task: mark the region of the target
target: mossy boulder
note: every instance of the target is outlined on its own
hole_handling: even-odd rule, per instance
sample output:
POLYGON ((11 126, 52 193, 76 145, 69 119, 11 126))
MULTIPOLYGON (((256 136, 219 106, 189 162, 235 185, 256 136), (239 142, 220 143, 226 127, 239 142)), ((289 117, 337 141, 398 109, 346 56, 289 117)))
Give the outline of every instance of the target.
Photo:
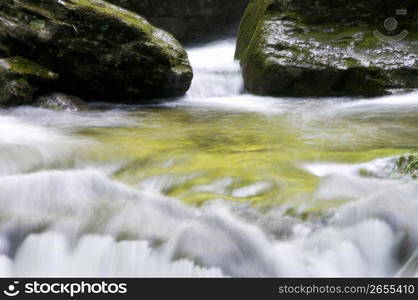
POLYGON ((81 99, 77 97, 70 95, 59 93, 51 93, 42 95, 37 98, 34 104, 35 106, 46 109, 59 110, 67 111, 72 112, 77 112, 87 110, 87 104, 81 99))
POLYGON ((76 95, 88 100, 103 101, 122 101, 181 96, 189 89, 193 75, 186 52, 170 34, 151 25, 143 18, 135 14, 100 0, 11 0, 0 2, 0 52, 12 55, 21 55, 52 70, 60 75, 59 79, 53 90, 76 95))
POLYGON ((58 75, 47 69, 33 62, 21 57, 12 57, 10 58, 0 59, 0 106, 14 106, 28 104, 32 104, 34 99, 34 94, 41 89, 58 79, 58 75))
POLYGON ((316 1, 302 0, 251 0, 243 18, 237 43, 236 58, 240 59, 246 88, 249 92, 262 95, 285 96, 365 96, 369 97, 387 94, 396 89, 409 89, 418 88, 418 35, 417 26, 418 6, 415 0, 396 1, 382 0, 363 1, 357 0, 320 0, 316 1))
POLYGON ((250 0, 108 0, 108 1, 142 15, 154 25, 163 29, 171 33, 183 43, 190 43, 210 40, 225 35, 236 35, 241 18, 249 1, 250 0))

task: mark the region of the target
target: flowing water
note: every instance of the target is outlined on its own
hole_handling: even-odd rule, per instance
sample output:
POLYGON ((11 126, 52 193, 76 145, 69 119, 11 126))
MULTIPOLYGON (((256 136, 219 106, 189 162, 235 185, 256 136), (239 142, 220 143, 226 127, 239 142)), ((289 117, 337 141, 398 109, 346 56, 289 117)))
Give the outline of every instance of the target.
POLYGON ((395 158, 402 154, 418 152, 418 94, 414 93, 371 99, 293 99, 260 97, 244 94, 239 66, 233 61, 234 41, 224 41, 188 51, 196 74, 190 93, 181 99, 145 106, 97 105, 91 111, 76 113, 54 111, 25 107, 0 111, 0 276, 359 276, 418 276, 418 181, 408 176, 391 176, 395 158), (364 176, 364 170, 380 176, 364 176))

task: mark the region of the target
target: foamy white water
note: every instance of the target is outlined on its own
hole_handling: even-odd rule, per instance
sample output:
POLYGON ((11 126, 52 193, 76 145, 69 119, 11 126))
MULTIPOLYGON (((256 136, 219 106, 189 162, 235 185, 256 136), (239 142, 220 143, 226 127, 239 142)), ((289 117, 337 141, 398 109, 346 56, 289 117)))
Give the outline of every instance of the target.
MULTIPOLYGON (((162 126, 164 116, 177 125, 168 115, 159 116, 155 111, 140 110, 137 114, 121 109, 80 113, 57 112, 25 107, 12 110, 0 110, 0 276, 134 276, 193 277, 220 276, 418 276, 416 260, 418 245, 418 182, 409 177, 392 179, 387 171, 395 158, 388 155, 358 163, 341 163, 322 156, 320 148, 315 159, 291 162, 302 182, 309 173, 317 182, 313 192, 291 198, 291 193, 285 194, 290 202, 275 205, 266 211, 245 201, 270 193, 273 188, 286 191, 293 185, 275 177, 274 160, 271 176, 234 186, 236 179, 231 176, 205 181, 205 173, 199 169, 179 177, 171 168, 184 156, 173 151, 172 160, 166 161, 147 177, 139 179, 135 172, 119 177, 119 173, 137 163, 137 173, 145 172, 154 163, 151 159, 135 161, 130 153, 115 146, 111 149, 103 140, 110 134, 122 142, 129 137, 130 131, 117 132, 118 128, 150 130, 162 126), (287 212, 293 201, 333 203, 337 200, 342 202, 309 218, 300 218, 287 212), (217 195, 200 206, 188 205, 183 200, 191 193, 217 195), (183 184, 185 191, 169 197, 167 191, 183 184), (89 134, 92 127, 109 129, 107 134, 89 134), (366 169, 377 176, 371 178, 360 176, 360 169, 366 169), (241 200, 232 203, 231 198, 241 200)), ((257 132, 264 132, 270 125, 271 141, 280 131, 280 124, 291 124, 298 138, 308 145, 320 139, 326 148, 346 151, 358 143, 361 149, 370 136, 385 143, 383 133, 399 132, 411 138, 411 143, 401 140, 410 149, 415 147, 416 127, 413 118, 418 111, 418 94, 401 95, 372 100, 334 99, 315 100, 303 99, 280 99, 242 94, 242 81, 237 62, 233 61, 234 42, 228 41, 190 50, 191 63, 195 66, 196 78, 188 95, 178 101, 162 104, 163 110, 180 108, 185 113, 171 118, 186 119, 191 128, 195 119, 206 118, 201 112, 213 114, 210 125, 221 129, 227 126, 224 119, 216 120, 217 115, 239 116, 243 132, 250 131, 245 125, 249 116, 261 122, 257 132), (379 125, 362 127, 360 123, 379 118, 379 125), (395 123, 388 114, 403 116, 405 123, 395 123)), ((245 172, 252 173, 260 162, 253 164, 238 156, 240 148, 221 154, 241 163, 245 172)), ((191 151, 188 156, 206 156, 209 148, 204 143, 202 152, 191 151)), ((265 148, 249 149, 262 158, 265 154, 265 148)), ((152 146, 139 144, 136 151, 146 151, 152 146)), ((258 136, 250 133, 251 143, 256 144, 258 136)), ((180 134, 175 127, 168 135, 180 134)), ((161 155, 155 145, 154 156, 161 155)), ((211 138, 214 143, 218 137, 214 134, 211 138)))
POLYGON ((234 43, 234 39, 221 42, 216 42, 208 45, 202 48, 195 48, 188 51, 190 61, 193 67, 195 75, 192 86, 188 93, 188 99, 196 99, 214 97, 235 96, 243 92, 243 81, 240 69, 239 62, 233 60, 235 50, 234 43))

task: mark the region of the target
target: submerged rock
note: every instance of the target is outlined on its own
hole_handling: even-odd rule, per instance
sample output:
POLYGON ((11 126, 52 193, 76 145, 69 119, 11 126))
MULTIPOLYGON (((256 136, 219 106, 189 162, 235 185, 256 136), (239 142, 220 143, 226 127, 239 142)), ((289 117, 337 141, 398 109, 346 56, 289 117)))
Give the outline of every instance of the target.
POLYGON ((396 165, 398 172, 404 175, 408 175, 415 179, 418 179, 418 155, 408 155, 406 156, 401 156, 397 159, 396 164, 396 165))
POLYGON ((52 82, 58 79, 58 75, 47 69, 33 62, 21 57, 12 57, 10 58, 0 59, 0 106, 14 106, 28 104, 32 104, 33 102, 34 93, 39 89, 52 82))
POLYGON ((63 110, 67 111, 74 112, 82 111, 87 109, 87 105, 84 101, 77 97, 65 94, 59 93, 52 93, 50 94, 43 95, 37 98, 35 105, 36 106, 47 109, 59 110, 63 110))
POLYGON ((382 1, 340 0, 251 0, 241 24, 237 47, 236 56, 241 62, 246 89, 250 92, 261 95, 290 96, 377 96, 387 94, 393 89, 401 89, 418 88, 418 39, 417 22, 418 6, 415 0, 399 1, 386 0, 382 1))
POLYGON ((224 35, 236 33, 240 20, 249 1, 250 0, 109 0, 107 1, 126 8, 139 14, 145 17, 154 25, 166 30, 171 33, 182 42, 187 43, 197 42, 215 38, 224 35))
POLYGON ((11 0, 0 2, 0 52, 12 55, 21 55, 51 69, 61 76, 53 89, 77 95, 90 100, 110 100, 114 101, 137 100, 184 95, 190 86, 193 74, 185 51, 171 35, 150 25, 145 19, 135 14, 100 0, 11 0))

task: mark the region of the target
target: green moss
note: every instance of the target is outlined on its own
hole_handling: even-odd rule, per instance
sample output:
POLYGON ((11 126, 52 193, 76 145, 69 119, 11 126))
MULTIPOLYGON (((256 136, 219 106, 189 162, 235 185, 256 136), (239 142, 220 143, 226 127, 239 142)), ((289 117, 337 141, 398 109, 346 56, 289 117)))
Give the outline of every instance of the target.
MULTIPOLYGON (((104 101, 138 101, 166 97, 182 96, 190 87, 192 72, 185 50, 181 46, 172 36, 154 27, 140 16, 101 0, 16 0, 0 2, 0 52, 5 51, 5 56, 20 55, 61 75, 53 89, 76 95, 88 100, 99 98, 104 101)), ((19 72, 26 72, 28 76, 47 77, 51 74, 34 66, 13 66, 19 72)))
POLYGON ((11 79, 5 79, 0 77, 0 106, 4 106, 6 107, 22 105, 27 104, 31 104, 33 101, 33 96, 35 88, 31 85, 29 83, 26 79, 22 78, 11 79))
POLYGON ((44 28, 46 23, 45 20, 40 19, 36 19, 32 21, 31 20, 30 25, 40 29, 44 28))
POLYGON ((34 99, 34 94, 43 87, 47 85, 50 86, 51 82, 58 78, 58 75, 43 67, 31 61, 21 57, 18 56, 4 59, 0 59, 0 105, 5 106, 12 106, 32 104, 34 99))
MULTIPOLYGON (((33 12, 34 16, 38 18, 41 18, 53 20, 54 18, 53 14, 49 11, 46 9, 45 9, 38 5, 34 5, 33 3, 27 3, 19 2, 18 5, 23 7, 26 10, 33 12)), ((36 0, 32 1, 35 2, 36 0)))
POLYGON ((359 171, 359 175, 363 177, 373 177, 373 175, 369 170, 365 169, 360 169, 359 171))
POLYGON ((58 75, 48 69, 41 66, 33 62, 21 57, 18 56, 14 57, 0 60, 0 65, 2 65, 10 72, 21 75, 25 77, 37 77, 44 80, 53 80, 58 78, 58 75))

